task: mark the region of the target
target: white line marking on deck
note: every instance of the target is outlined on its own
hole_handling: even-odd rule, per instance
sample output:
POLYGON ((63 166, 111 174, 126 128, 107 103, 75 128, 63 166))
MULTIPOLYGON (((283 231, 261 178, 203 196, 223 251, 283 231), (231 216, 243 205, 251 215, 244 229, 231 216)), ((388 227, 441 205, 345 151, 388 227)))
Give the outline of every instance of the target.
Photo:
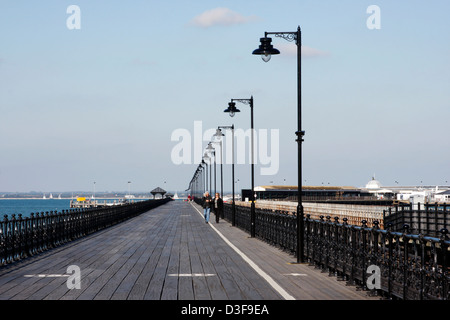
MULTIPOLYGON (((285 300, 295 300, 295 298, 288 293, 266 273, 240 250, 234 245, 218 230, 211 224, 209 224, 214 231, 237 253, 262 277, 282 296, 285 300)), ((203 217, 203 214, 191 203, 194 209, 203 217)))
POLYGON ((33 274, 35 275, 31 274, 33 275, 24 275, 24 277, 33 277, 42 278, 49 277, 47 278, 65 277, 69 277, 69 275, 65 274, 33 274))
POLYGON ((297 276, 307 276, 307 274, 295 273, 287 273, 289 274, 284 274, 282 275, 297 276))
POLYGON ((196 273, 191 273, 189 274, 168 274, 168 276, 172 276, 185 277, 206 277, 215 276, 215 274, 196 273))

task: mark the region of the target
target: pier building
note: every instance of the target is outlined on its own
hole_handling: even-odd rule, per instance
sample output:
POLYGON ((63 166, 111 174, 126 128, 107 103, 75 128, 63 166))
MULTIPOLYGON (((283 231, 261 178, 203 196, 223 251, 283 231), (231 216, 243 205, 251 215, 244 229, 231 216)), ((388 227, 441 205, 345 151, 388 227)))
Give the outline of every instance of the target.
MULTIPOLYGON (((390 204, 403 203, 450 202, 450 186, 446 185, 434 186, 384 186, 373 177, 363 187, 341 186, 302 186, 302 197, 303 201, 338 201, 344 203, 349 202, 353 203, 358 202, 364 204, 390 204)), ((298 194, 297 186, 275 185, 255 186, 255 200, 296 201, 298 194)), ((242 189, 242 200, 251 199, 251 189, 242 189)))

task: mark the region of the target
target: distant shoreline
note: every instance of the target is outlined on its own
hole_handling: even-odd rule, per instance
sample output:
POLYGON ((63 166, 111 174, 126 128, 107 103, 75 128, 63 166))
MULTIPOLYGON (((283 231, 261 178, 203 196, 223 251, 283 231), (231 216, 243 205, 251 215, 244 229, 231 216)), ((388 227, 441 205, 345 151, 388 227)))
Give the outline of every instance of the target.
MULTIPOLYGON (((18 198, 14 197, 8 198, 10 197, 0 197, 0 200, 76 200, 76 197, 72 198, 64 198, 66 197, 58 198, 49 198, 43 199, 45 198, 31 197, 20 197, 18 198)), ((123 197, 108 197, 104 198, 96 197, 95 200, 120 200, 125 198, 123 197)), ((136 197, 134 198, 130 198, 127 200, 136 200, 151 199, 153 198, 145 197, 136 197)), ((88 198, 86 198, 90 200, 92 199, 88 198)))

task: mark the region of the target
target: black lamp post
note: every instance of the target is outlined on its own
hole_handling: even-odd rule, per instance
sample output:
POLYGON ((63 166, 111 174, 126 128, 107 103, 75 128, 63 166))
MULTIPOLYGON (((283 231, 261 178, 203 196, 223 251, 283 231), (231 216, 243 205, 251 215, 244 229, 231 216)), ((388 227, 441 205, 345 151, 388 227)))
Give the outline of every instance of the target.
POLYGON ((211 164, 211 159, 207 152, 205 152, 203 157, 205 161, 207 170, 205 170, 208 171, 208 164, 209 166, 209 174, 206 172, 207 179, 206 186, 206 191, 209 191, 210 195, 212 191, 211 189, 212 187, 211 164), (209 189, 208 186, 208 181, 209 183, 209 189), (207 162, 208 160, 209 162, 209 163, 207 162))
MULTIPOLYGON (((214 158, 214 193, 214 197, 217 189, 216 186, 216 163, 215 148, 212 146, 212 142, 209 142, 208 146, 206 149, 210 156, 210 160, 213 156, 214 158)), ((210 188, 212 194, 212 185, 210 188)), ((211 159, 210 161, 210 166, 211 164, 211 159)), ((211 177, 212 179, 212 174, 211 177)))
POLYGON ((220 150, 221 162, 220 160, 221 168, 221 198, 223 198, 223 149, 222 138, 224 135, 219 127, 218 129, 217 127, 216 132, 213 136, 213 137, 216 141, 215 142, 220 144, 220 150))
POLYGON ((251 204, 251 237, 255 237, 255 225, 256 215, 255 210, 254 187, 254 135, 253 100, 253 96, 249 99, 232 99, 230 103, 228 108, 223 112, 228 112, 233 117, 236 112, 240 112, 240 110, 235 107, 235 102, 238 102, 246 104, 250 106, 251 116, 251 198, 250 196, 251 204))
POLYGON ((204 195, 207 190, 208 181, 207 178, 207 164, 203 157, 201 164, 202 164, 203 174, 204 174, 203 179, 204 185, 203 183, 204 188, 203 189, 203 194, 201 195, 204 195))
POLYGON ((190 190, 191 192, 192 200, 196 200, 195 199, 197 196, 197 194, 201 187, 200 188, 200 184, 199 177, 201 176, 202 166, 203 165, 199 164, 194 174, 194 175, 189 184, 189 188, 185 190, 187 191, 190 190))
POLYGON ((236 214, 235 207, 235 196, 234 177, 234 124, 230 126, 219 126, 218 129, 231 129, 232 133, 232 226, 235 226, 235 212, 236 214))
POLYGON ((253 54, 262 56, 263 61, 268 62, 272 55, 280 54, 280 51, 274 48, 271 44, 272 39, 267 36, 271 34, 291 42, 295 40, 297 47, 297 66, 298 68, 297 73, 298 81, 297 85, 298 103, 298 128, 296 132, 298 148, 298 194, 297 217, 297 263, 304 263, 304 251, 303 247, 304 239, 304 216, 302 202, 302 147, 303 137, 305 133, 301 128, 301 30, 299 26, 296 32, 265 32, 264 38, 260 38, 261 43, 258 49, 254 50, 253 54))
MULTIPOLYGON (((219 143, 220 145, 220 157, 221 157, 220 161, 221 179, 221 190, 220 195, 223 200, 223 156, 222 137, 224 136, 220 128, 218 128, 217 127, 216 132, 213 136, 213 138, 215 141, 215 143, 219 143)), ((223 210, 221 218, 223 219, 223 210)))

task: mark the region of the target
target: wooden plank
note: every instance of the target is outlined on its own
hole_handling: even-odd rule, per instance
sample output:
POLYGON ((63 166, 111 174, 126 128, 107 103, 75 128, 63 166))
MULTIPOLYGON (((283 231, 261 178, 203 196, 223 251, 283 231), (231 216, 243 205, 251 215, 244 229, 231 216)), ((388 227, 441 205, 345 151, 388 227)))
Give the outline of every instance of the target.
MULTIPOLYGON (((161 216, 161 219, 157 221, 159 222, 154 224, 154 228, 148 233, 158 234, 148 246, 147 255, 148 257, 142 267, 139 275, 129 293, 128 299, 133 300, 140 300, 144 299, 146 292, 148 288, 166 241, 166 238, 169 234, 168 230, 169 224, 165 218, 164 220, 161 216)), ((162 211, 158 211, 158 215, 159 213, 162 211)))
POLYGON ((148 261, 151 256, 153 243, 156 241, 155 237, 151 237, 151 241, 143 241, 141 246, 137 253, 137 259, 131 269, 120 284, 116 290, 111 298, 113 300, 122 300, 129 299, 130 292, 138 280, 140 276, 145 265, 148 261))
MULTIPOLYGON (((211 299, 216 300, 223 300, 228 298, 221 283, 217 275, 217 271, 214 265, 211 260, 210 254, 212 249, 214 251, 214 255, 217 255, 216 250, 218 246, 218 239, 215 234, 210 232, 201 232, 195 233, 194 240, 196 248, 199 253, 199 257, 203 270, 203 274, 211 274, 214 276, 205 277, 206 286, 208 287, 211 299)), ((200 225, 202 228, 208 230, 206 224, 204 225, 200 225)))
MULTIPOLYGON (((190 258, 192 273, 196 273, 201 274, 205 272, 201 263, 200 256, 196 244, 198 234, 201 230, 198 223, 193 223, 192 228, 190 241, 188 242, 188 246, 190 254, 190 258)), ((204 277, 194 277, 192 278, 194 293, 194 299, 199 300, 211 300, 211 296, 206 281, 204 277)))
POLYGON ((161 299, 161 294, 164 283, 166 272, 170 257, 171 248, 173 244, 173 234, 169 231, 166 237, 164 245, 161 251, 151 279, 148 286, 146 293, 145 291, 144 300, 157 300, 161 299))
MULTIPOLYGON (((188 243, 191 239, 192 229, 191 225, 192 221, 192 214, 187 214, 184 210, 180 211, 181 219, 180 223, 183 227, 181 230, 181 237, 179 259, 179 273, 184 274, 192 274, 189 246, 188 243)), ((178 300, 194 300, 194 292, 193 281, 192 277, 178 277, 178 300)))
POLYGON ((164 284, 162 290, 161 296, 161 300, 177 300, 178 296, 178 277, 173 275, 179 273, 179 262, 181 234, 181 225, 179 222, 179 216, 175 213, 173 213, 174 218, 173 219, 171 233, 173 233, 173 240, 169 255, 169 259, 165 276, 164 284))

